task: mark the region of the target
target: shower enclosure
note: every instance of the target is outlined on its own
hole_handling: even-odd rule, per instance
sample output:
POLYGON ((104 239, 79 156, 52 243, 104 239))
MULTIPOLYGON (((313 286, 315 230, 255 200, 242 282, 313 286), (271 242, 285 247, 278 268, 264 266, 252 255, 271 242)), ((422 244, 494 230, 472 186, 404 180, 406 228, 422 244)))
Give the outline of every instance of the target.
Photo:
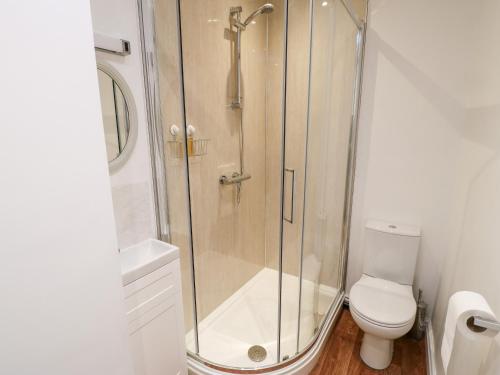
POLYGON ((297 362, 323 340, 336 317, 344 297, 344 278, 349 228, 363 47, 365 1, 329 0, 138 0, 150 133, 158 237, 179 246, 181 254, 186 341, 191 367, 201 373, 207 367, 223 370, 268 370, 297 362))

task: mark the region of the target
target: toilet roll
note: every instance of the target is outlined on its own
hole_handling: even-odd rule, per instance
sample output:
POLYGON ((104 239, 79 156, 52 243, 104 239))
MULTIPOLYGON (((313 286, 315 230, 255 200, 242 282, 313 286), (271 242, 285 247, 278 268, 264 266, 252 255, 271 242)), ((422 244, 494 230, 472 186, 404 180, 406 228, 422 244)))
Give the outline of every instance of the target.
POLYGON ((441 355, 446 375, 474 375, 479 374, 479 370, 483 361, 489 350, 493 338, 498 332, 489 329, 481 333, 472 331, 467 325, 467 320, 471 317, 478 316, 487 319, 496 320, 495 316, 484 297, 477 293, 465 291, 460 291, 451 296, 449 301, 445 324, 445 328, 441 350, 441 355))

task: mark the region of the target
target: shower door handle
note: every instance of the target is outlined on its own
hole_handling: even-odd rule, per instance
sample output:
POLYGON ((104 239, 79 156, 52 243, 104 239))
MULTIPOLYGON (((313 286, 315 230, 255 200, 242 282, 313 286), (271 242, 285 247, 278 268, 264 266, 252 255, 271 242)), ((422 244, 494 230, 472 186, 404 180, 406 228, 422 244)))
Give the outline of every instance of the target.
MULTIPOLYGON (((290 196, 290 211, 288 216, 287 218, 286 212, 286 208, 284 204, 283 211, 283 219, 289 223, 293 224, 294 220, 294 209, 295 201, 294 203, 295 183, 295 170, 293 169, 285 168, 285 182, 287 181, 286 176, 287 173, 291 174, 291 181, 289 185, 288 184, 290 190, 288 195, 290 196)), ((284 194, 284 199, 286 199, 288 194, 284 194)), ((284 193, 288 191, 287 189, 284 193)))

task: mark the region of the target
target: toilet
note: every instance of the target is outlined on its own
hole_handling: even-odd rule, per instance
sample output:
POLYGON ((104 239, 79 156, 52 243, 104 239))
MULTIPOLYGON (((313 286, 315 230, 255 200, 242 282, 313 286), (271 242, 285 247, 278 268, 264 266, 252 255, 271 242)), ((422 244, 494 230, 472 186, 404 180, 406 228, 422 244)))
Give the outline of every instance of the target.
POLYGON ((349 296, 349 306, 353 319, 364 333, 360 354, 363 362, 372 368, 380 370, 388 367, 392 361, 394 340, 403 336, 410 330, 415 320, 416 310, 416 304, 412 288, 421 235, 420 228, 411 226, 371 220, 366 223, 365 232, 365 257, 363 267, 363 275, 352 287, 349 296))

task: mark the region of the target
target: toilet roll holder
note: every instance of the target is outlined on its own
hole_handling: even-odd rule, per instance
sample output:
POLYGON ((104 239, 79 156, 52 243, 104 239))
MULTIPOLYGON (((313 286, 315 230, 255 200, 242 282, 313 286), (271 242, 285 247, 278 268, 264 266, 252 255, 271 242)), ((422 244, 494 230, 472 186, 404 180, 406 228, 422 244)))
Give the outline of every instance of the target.
POLYGON ((476 316, 472 316, 467 319, 466 323, 468 328, 472 331, 478 333, 484 332, 488 329, 498 332, 500 332, 500 322, 494 320, 486 319, 482 317, 476 316))

